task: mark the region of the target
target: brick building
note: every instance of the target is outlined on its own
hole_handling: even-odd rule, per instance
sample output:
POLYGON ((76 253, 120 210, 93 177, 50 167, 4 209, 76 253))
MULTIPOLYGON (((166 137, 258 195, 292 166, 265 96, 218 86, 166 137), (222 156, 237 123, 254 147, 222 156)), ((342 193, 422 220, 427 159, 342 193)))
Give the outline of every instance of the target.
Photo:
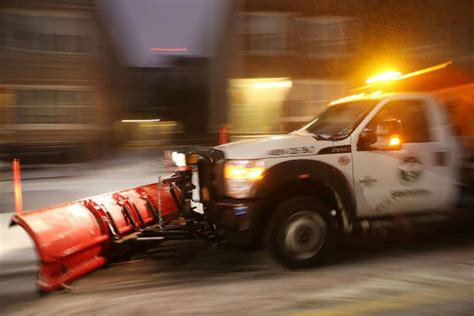
POLYGON ((311 119, 327 101, 342 95, 352 86, 361 82, 371 75, 387 67, 392 67, 406 72, 451 60, 466 69, 473 70, 474 12, 471 1, 426 0, 414 1, 392 1, 370 0, 343 1, 281 0, 247 0, 241 2, 239 27, 240 59, 236 62, 233 74, 242 80, 231 80, 231 90, 230 126, 236 133, 255 132, 265 133, 288 131, 311 119))
POLYGON ((110 140, 114 112, 108 85, 108 67, 110 59, 95 2, 91 0, 45 0, 31 1, 17 0, 13 1, 5 0, 0 3, 0 140, 3 153, 23 157, 54 153, 61 153, 60 157, 75 159, 98 154, 110 140))

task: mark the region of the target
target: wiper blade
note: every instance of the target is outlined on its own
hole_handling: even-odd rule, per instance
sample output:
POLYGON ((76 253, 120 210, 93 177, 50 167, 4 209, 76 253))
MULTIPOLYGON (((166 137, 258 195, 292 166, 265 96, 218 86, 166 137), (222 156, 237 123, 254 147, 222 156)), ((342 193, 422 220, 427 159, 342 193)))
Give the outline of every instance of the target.
POLYGON ((330 140, 335 141, 344 139, 349 135, 345 134, 341 134, 343 135, 333 135, 330 140))
POLYGON ((332 135, 322 134, 315 134, 314 137, 318 140, 331 140, 333 136, 332 135))
POLYGON ((315 134, 314 137, 318 140, 334 141, 343 139, 348 136, 346 134, 342 135, 335 135, 319 134, 315 134))

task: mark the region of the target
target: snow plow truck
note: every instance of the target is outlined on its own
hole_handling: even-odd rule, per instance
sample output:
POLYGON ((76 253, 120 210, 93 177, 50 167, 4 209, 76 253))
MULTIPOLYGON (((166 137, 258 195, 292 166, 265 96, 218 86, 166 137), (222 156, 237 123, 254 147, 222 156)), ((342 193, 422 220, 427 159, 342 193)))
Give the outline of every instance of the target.
POLYGON ((365 228, 377 221, 390 221, 401 216, 408 219, 442 212, 455 214, 456 210, 474 211, 472 203, 474 132, 474 81, 470 76, 458 70, 449 62, 407 74, 399 74, 384 80, 374 81, 354 90, 352 95, 333 101, 312 121, 300 129, 285 135, 228 143, 212 148, 179 154, 179 166, 175 173, 156 183, 43 209, 17 213, 12 221, 23 227, 35 242, 39 259, 38 287, 44 291, 53 290, 105 264, 121 251, 126 251, 129 242, 194 238, 217 239, 247 247, 266 247, 277 261, 290 268, 306 267, 317 263, 331 247, 337 234, 350 234, 365 228), (203 212, 195 212, 196 203, 200 205, 203 212))

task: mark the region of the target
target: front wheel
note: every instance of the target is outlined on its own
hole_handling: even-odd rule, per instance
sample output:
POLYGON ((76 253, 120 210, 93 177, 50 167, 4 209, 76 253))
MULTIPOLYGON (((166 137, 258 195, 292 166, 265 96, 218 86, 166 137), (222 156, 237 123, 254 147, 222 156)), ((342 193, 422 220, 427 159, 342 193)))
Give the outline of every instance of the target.
POLYGON ((271 254, 277 261, 286 266, 292 268, 299 268, 311 266, 317 263, 324 255, 333 235, 333 228, 332 221, 329 214, 329 208, 319 201, 310 197, 295 197, 281 204, 278 208, 271 225, 268 248, 271 254))

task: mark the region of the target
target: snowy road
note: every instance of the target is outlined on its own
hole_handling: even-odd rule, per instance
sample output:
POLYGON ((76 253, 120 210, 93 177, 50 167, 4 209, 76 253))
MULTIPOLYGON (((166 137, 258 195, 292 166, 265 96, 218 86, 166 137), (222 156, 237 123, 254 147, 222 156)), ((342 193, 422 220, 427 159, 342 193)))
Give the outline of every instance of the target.
MULTIPOLYGON (((73 283, 69 292, 57 292, 41 297, 35 291, 36 258, 31 242, 19 227, 7 228, 13 209, 11 184, 3 171, 1 180, 0 249, 0 314, 11 315, 96 315, 154 314, 173 315, 220 315, 224 314, 279 315, 368 315, 474 315, 474 243, 473 232, 474 218, 427 227, 415 232, 388 235, 356 236, 341 241, 325 265, 303 271, 289 271, 279 266, 263 250, 250 253, 221 245, 216 247, 200 241, 169 242, 150 252, 135 255, 133 262, 109 265, 73 283)), ((26 210, 36 208, 155 181, 160 174, 168 174, 173 168, 162 162, 160 152, 129 154, 110 161, 91 164, 25 170, 23 185, 26 210)))

